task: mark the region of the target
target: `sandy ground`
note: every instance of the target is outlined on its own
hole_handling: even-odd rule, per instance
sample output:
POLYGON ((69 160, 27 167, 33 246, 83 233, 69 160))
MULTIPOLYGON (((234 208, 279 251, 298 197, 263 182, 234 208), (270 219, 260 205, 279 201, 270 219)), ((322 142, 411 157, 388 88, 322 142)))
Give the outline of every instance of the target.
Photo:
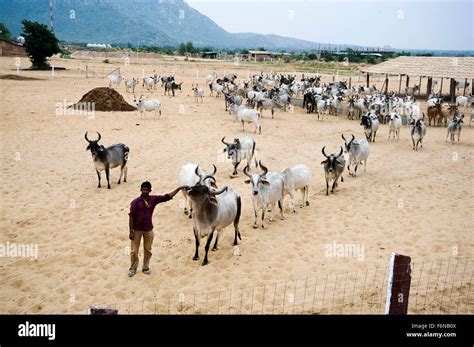
MULTIPOLYGON (((56 102, 76 102, 91 88, 107 85, 104 78, 85 78, 85 64, 112 70, 113 65, 83 60, 53 60, 55 65, 67 67, 52 78, 49 72, 20 72, 26 76, 45 78, 38 81, 0 81, 1 180, 0 243, 38 244, 38 259, 1 258, 0 313, 84 313, 90 304, 112 304, 183 293, 237 289, 308 277, 387 266, 391 251, 410 255, 415 262, 453 257, 471 257, 474 251, 472 204, 474 130, 466 121, 459 146, 445 143, 446 128, 428 128, 423 149, 413 152, 408 127, 402 127, 399 141, 387 140, 388 126, 382 125, 368 161, 367 170, 355 179, 347 175, 334 194, 326 198, 321 147, 335 153, 342 144, 341 133, 363 138, 363 131, 358 122, 332 116, 320 122, 299 108, 292 113, 276 112, 273 121, 268 111, 263 113, 262 135, 254 134, 252 125, 243 134, 231 115, 224 112, 223 99, 209 98, 207 89, 203 104, 195 104, 190 89, 199 63, 200 85, 204 85, 203 76, 215 70, 220 74, 234 71, 241 77, 246 77, 248 67, 222 63, 146 61, 126 67, 116 64, 126 76, 141 76, 143 67, 147 76, 155 70, 160 74, 175 72, 178 81, 184 81, 183 91, 174 98, 163 96, 163 88, 148 93, 138 86, 136 93, 158 98, 162 103, 162 117, 154 120, 151 115, 141 118, 138 112, 96 112, 95 117, 55 115, 56 102), (241 195, 243 204, 241 223, 242 240, 237 253, 232 247, 233 229, 227 228, 218 251, 210 253, 210 264, 204 267, 193 261, 194 239, 190 220, 181 212, 182 198, 179 194, 171 202, 157 206, 154 217, 155 235, 150 277, 139 273, 131 279, 126 276, 129 265, 128 210, 130 201, 139 195, 140 182, 151 179, 154 193, 168 193, 177 186, 180 167, 188 162, 199 163, 208 170, 216 163, 218 185, 229 185, 241 195), (241 176, 230 180, 231 165, 223 160, 221 139, 224 135, 228 139, 243 135, 255 136, 259 158, 273 171, 304 163, 314 172, 309 192, 310 205, 294 214, 287 208, 284 222, 277 218, 264 229, 252 230, 253 212, 249 187, 241 176), (117 185, 118 169, 112 171, 112 190, 98 189, 96 176, 84 136, 85 131, 100 131, 104 146, 121 141, 131 148, 127 184, 117 185), (364 258, 326 256, 325 246, 334 242, 364 246, 364 258)), ((0 74, 14 73, 14 58, 0 58, 0 74)), ((122 84, 117 90, 132 104, 133 99, 122 84)), ((474 301, 465 302, 468 312, 474 312, 474 301)), ((390 90, 399 89, 397 80, 390 83, 390 90)), ((28 66, 27 59, 22 59, 22 66, 28 66)), ((471 282, 468 275, 463 284, 471 282)))

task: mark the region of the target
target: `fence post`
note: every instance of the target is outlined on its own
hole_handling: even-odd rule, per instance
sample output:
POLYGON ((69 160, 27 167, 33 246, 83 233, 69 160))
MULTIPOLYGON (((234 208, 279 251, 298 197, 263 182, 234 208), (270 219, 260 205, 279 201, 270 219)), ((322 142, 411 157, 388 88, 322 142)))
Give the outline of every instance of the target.
POLYGON ((118 315, 118 310, 113 308, 108 307, 90 306, 88 309, 88 314, 91 315, 118 315))
POLYGON ((456 93, 456 82, 454 78, 451 78, 450 83, 450 102, 454 102, 456 97, 455 95, 456 93))
POLYGON ((400 254, 392 253, 390 259, 387 290, 386 307, 385 314, 394 315, 406 315, 408 312, 408 303, 411 280, 411 257, 402 255, 400 254))

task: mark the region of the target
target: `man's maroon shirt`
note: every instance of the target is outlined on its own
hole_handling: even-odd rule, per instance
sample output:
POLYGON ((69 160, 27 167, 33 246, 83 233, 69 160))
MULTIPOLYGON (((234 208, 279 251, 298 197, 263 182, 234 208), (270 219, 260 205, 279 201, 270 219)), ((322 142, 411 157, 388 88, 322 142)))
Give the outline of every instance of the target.
POLYGON ((157 204, 168 201, 172 199, 168 194, 163 195, 150 195, 148 200, 149 206, 147 209, 144 199, 141 196, 133 200, 130 205, 130 211, 129 215, 133 218, 133 229, 143 231, 149 231, 153 229, 152 216, 155 208, 157 204))

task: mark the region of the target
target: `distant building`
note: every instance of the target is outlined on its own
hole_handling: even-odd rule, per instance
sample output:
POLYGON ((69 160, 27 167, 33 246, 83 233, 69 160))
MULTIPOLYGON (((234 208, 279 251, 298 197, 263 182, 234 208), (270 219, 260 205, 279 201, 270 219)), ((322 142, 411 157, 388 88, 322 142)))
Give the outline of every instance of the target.
POLYGON ((0 56, 21 57, 27 57, 26 51, 24 46, 21 44, 8 40, 0 39, 0 56))
POLYGON ((216 59, 218 54, 218 52, 203 52, 201 55, 202 58, 211 59, 216 59))
POLYGON ((109 44, 100 44, 92 43, 88 43, 87 46, 87 48, 111 48, 113 47, 109 44))
POLYGON ((265 51, 249 51, 249 53, 245 56, 247 56, 249 60, 260 61, 271 61, 276 58, 280 58, 283 54, 282 53, 265 51))
POLYGON ((267 51, 249 51, 248 56, 249 60, 261 61, 270 60, 271 58, 271 53, 267 51))

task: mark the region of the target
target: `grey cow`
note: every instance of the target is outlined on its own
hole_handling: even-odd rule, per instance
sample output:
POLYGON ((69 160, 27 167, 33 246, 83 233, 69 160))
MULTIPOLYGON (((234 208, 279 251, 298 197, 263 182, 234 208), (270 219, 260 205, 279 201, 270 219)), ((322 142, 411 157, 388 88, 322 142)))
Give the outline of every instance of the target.
POLYGON ((85 138, 88 143, 86 150, 90 150, 92 155, 93 160, 98 178, 98 188, 101 188, 101 171, 106 171, 107 187, 110 190, 109 173, 110 169, 120 166, 121 170, 119 179, 117 183, 120 184, 122 176, 124 176, 124 182, 126 182, 127 176, 127 164, 129 151, 129 147, 121 143, 112 145, 112 146, 106 148, 102 145, 97 144, 101 138, 101 134, 97 132, 98 136, 98 140, 89 140, 87 136, 88 132, 85 133, 85 138))
POLYGON ((321 162, 324 166, 326 185, 326 195, 329 195, 329 181, 333 180, 331 192, 333 193, 338 181, 340 176, 342 183, 344 181, 342 176, 345 166, 345 159, 343 155, 343 150, 342 145, 339 155, 331 154, 328 156, 325 152, 325 145, 322 149, 322 153, 327 159, 321 162))
POLYGON ((217 251, 218 241, 220 236, 224 228, 233 223, 235 232, 233 246, 238 244, 237 238, 241 239, 239 228, 239 224, 241 212, 241 198, 237 193, 227 187, 216 189, 198 183, 194 186, 188 187, 186 191, 193 204, 194 210, 192 216, 196 248, 193 260, 199 260, 199 250, 200 240, 207 236, 207 241, 205 247, 205 256, 202 265, 208 265, 208 251, 215 231, 217 230, 216 240, 213 247, 213 251, 217 251))

